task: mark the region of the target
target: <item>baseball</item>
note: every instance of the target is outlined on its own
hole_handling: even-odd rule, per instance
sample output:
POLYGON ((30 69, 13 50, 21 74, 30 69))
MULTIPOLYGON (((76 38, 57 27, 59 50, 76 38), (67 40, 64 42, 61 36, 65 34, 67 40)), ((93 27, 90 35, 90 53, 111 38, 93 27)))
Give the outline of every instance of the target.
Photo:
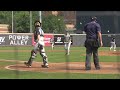
POLYGON ((82 22, 79 23, 82 24, 82 22))
POLYGON ((109 33, 109 30, 108 31, 109 33))

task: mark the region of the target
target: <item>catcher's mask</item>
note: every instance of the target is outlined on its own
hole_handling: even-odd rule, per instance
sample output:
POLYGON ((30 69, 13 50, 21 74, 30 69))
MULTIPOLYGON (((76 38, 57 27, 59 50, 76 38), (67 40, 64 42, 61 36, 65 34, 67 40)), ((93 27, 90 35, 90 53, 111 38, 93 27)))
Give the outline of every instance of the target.
POLYGON ((41 26, 41 22, 39 21, 35 21, 34 25, 36 26, 34 27, 40 27, 41 26))
POLYGON ((91 19, 91 21, 97 21, 97 17, 93 16, 91 19))

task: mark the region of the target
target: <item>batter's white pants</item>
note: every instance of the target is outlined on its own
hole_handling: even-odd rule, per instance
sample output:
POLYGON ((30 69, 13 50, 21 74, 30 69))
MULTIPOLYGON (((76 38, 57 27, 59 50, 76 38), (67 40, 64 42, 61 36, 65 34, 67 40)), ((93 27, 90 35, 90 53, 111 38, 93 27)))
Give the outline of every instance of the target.
POLYGON ((116 46, 115 42, 111 42, 110 50, 113 49, 114 49, 114 52, 116 50, 116 46))
POLYGON ((66 53, 66 55, 69 55, 70 54, 70 50, 71 42, 67 43, 66 42, 64 46, 66 53))

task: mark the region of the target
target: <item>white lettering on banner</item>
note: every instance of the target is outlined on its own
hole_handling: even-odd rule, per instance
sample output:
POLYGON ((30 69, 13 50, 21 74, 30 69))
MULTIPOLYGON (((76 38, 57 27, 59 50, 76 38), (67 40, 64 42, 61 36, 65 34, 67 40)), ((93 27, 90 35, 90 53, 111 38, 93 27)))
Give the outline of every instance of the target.
POLYGON ((52 39, 50 38, 44 38, 45 41, 52 39))
POLYGON ((29 41, 29 36, 27 35, 9 35, 9 40, 11 40, 10 43, 10 45, 27 45, 28 39, 29 41))
POLYGON ((10 43, 10 45, 27 45, 27 41, 21 40, 16 40, 18 41, 11 40, 10 43))
POLYGON ((10 39, 14 40, 18 39, 18 40, 22 39, 23 40, 29 39, 29 36, 27 35, 20 35, 22 36, 18 35, 9 35, 9 41, 10 39))
POLYGON ((50 43, 50 41, 44 41, 44 43, 50 43))
POLYGON ((17 39, 20 40, 21 38, 21 36, 17 36, 17 39))
POLYGON ((25 45, 27 45, 27 41, 26 40, 24 41, 25 45))
POLYGON ((44 43, 50 43, 50 39, 52 38, 44 38, 44 43))
POLYGON ((61 37, 57 37, 57 42, 60 42, 61 41, 61 37))
POLYGON ((9 40, 12 39, 12 40, 16 40, 16 35, 9 35, 9 40))
POLYGON ((0 45, 2 42, 6 42, 4 41, 5 39, 5 37, 0 37, 0 45))

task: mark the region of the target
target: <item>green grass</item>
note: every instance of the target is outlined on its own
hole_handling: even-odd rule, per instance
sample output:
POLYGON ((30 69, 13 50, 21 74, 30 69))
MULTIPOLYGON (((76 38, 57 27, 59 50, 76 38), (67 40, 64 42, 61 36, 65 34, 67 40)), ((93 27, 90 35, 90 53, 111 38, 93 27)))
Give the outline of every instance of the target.
POLYGON ((25 72, 17 71, 4 70, 0 70, 0 79, 120 79, 120 74, 84 74, 78 73, 80 74, 76 73, 68 73, 70 74, 66 73, 54 73, 40 72, 27 72, 29 71, 25 72))
MULTIPOLYGON (((33 72, 23 71, 25 72, 18 71, 14 71, 6 70, 4 67, 7 65, 15 64, 15 62, 2 62, 4 61, 0 62, 0 79, 120 79, 120 75, 114 74, 87 74, 69 73, 71 74, 63 73, 55 73, 39 72, 33 72)), ((0 60, 18 60, 27 61, 29 59, 30 53, 31 52, 18 52, 18 50, 30 50, 34 47, 0 47, 0 50, 13 50, 17 52, 0 52, 0 60)), ((45 47, 49 62, 58 62, 56 63, 62 62, 66 62, 65 52, 64 51, 64 47, 55 47, 55 48, 52 52, 51 47, 45 47)), ((83 47, 71 47, 71 50, 69 58, 69 62, 85 62, 85 48, 83 47)), ((99 56, 100 60, 100 62, 118 62, 120 61, 119 56, 99 56)), ((42 59, 38 52, 36 59, 35 60, 35 61, 42 62, 42 59)), ((107 47, 103 47, 99 48, 99 51, 109 51, 109 48, 107 47)), ((91 57, 91 61, 93 61, 92 59, 91 57)))
MULTIPOLYGON (((30 52, 33 47, 18 47, 16 51, 16 47, 0 47, 0 51, 1 49, 4 50, 13 50, 16 52, 0 52, 0 59, 4 59, 17 60, 15 59, 20 60, 28 60, 30 55, 30 52), (29 50, 29 52, 20 52, 17 50, 29 50)), ((55 47, 55 48, 52 52, 51 47, 46 47, 45 50, 46 48, 47 57, 48 55, 49 62, 64 62, 66 61, 64 49, 63 47, 55 47)), ((85 48, 83 47, 71 47, 71 53, 70 51, 69 61, 72 62, 84 62, 85 60, 85 48)), ((101 62, 118 62, 120 61, 119 59, 120 57, 116 56, 99 56, 101 62)), ((42 59, 40 55, 39 54, 38 52, 36 59, 34 60, 37 61, 41 61, 42 59)), ((110 49, 106 47, 105 48, 103 47, 98 50, 100 51, 105 51, 103 50, 107 51, 110 49)), ((91 61, 93 61, 92 59, 91 57, 91 61)))

